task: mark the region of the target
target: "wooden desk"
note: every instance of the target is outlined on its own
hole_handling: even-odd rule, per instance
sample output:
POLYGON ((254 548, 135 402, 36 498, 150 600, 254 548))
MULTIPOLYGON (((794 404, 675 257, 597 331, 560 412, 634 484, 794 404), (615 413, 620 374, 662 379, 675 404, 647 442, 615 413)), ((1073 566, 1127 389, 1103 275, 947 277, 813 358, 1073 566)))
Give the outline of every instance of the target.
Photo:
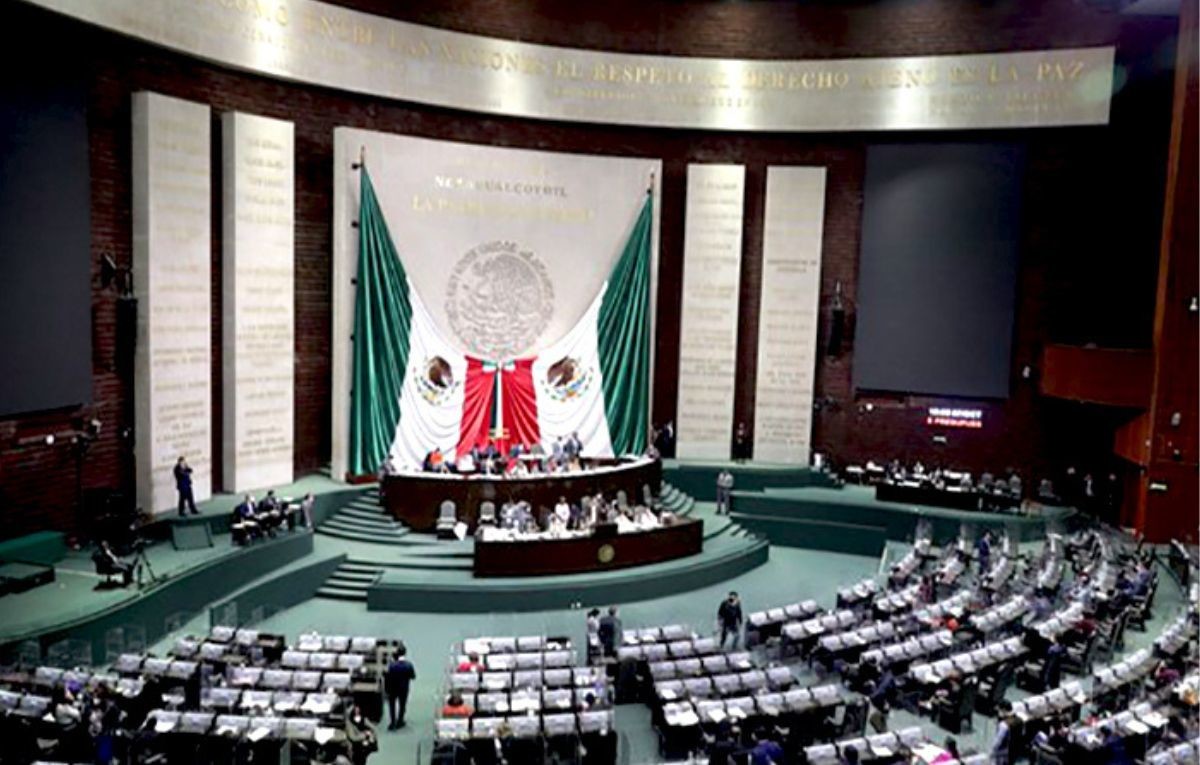
POLYGON ((703 541, 703 520, 683 519, 673 525, 644 531, 606 536, 594 535, 556 539, 475 542, 474 573, 477 577, 550 575, 601 571, 666 561, 700 553, 703 541))
POLYGON ((498 512, 505 501, 528 501, 537 515, 552 508, 563 495, 572 503, 601 492, 607 499, 614 499, 618 491, 624 491, 630 503, 642 502, 644 486, 657 495, 660 489, 662 470, 660 460, 639 459, 594 467, 582 472, 508 478, 476 475, 464 476, 451 474, 409 473, 385 476, 380 487, 381 503, 393 517, 417 531, 434 532, 442 501, 451 500, 456 504, 458 518, 474 529, 477 523, 481 502, 492 501, 498 512))
POLYGON ((928 485, 914 486, 884 481, 875 485, 876 499, 880 501, 924 505, 971 511, 994 511, 1012 509, 1020 506, 1020 499, 1006 494, 997 494, 973 490, 957 492, 940 489, 928 485))

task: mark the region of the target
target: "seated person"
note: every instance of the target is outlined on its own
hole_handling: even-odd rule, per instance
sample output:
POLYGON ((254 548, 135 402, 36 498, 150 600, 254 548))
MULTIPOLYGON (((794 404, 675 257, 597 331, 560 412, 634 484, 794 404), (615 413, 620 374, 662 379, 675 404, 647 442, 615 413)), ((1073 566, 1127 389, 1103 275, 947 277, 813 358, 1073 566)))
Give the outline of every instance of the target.
POLYGON ((659 525, 659 519, 650 508, 644 505, 638 505, 634 512, 634 522, 639 526, 646 528, 655 527, 659 525))
POLYGON ((640 527, 634 520, 632 507, 624 510, 617 509, 615 522, 619 533, 626 533, 638 531, 640 527))
POLYGON ((575 503, 571 503, 570 508, 570 517, 568 527, 574 530, 585 530, 591 527, 588 521, 588 514, 583 507, 575 503))
POLYGON ((127 586, 131 583, 133 574, 133 565, 122 560, 115 554, 107 540, 102 540, 92 556, 93 561, 99 574, 121 574, 123 586, 127 586))
POLYGON ((483 669, 483 665, 478 654, 472 652, 467 655, 466 660, 460 662, 457 668, 456 672, 481 672, 483 669))
POLYGON ((553 512, 553 517, 558 519, 561 523, 564 529, 570 521, 571 517, 570 507, 566 500, 565 496, 560 496, 558 502, 555 506, 553 512))
POLYGON ((471 474, 476 472, 478 468, 476 460, 476 449, 473 449, 460 456, 457 463, 457 472, 460 474, 471 474))
POLYGON ((235 542, 243 543, 262 536, 262 528, 257 515, 255 503, 252 494, 245 494, 243 501, 234 508, 232 527, 235 542))
POLYGON ((275 494, 275 490, 269 490, 267 494, 257 506, 256 511, 260 523, 270 536, 274 536, 275 529, 281 525, 283 520, 282 506, 275 494))
POLYGON ((431 471, 437 473, 444 473, 448 470, 444 456, 440 448, 434 450, 429 457, 429 462, 431 471))
POLYGON ((526 461, 522 460, 518 458, 514 458, 509 461, 507 473, 510 477, 526 477, 529 473, 526 461))
POLYGON ((441 716, 449 718, 460 717, 470 717, 474 710, 468 705, 467 705, 459 692, 453 691, 449 696, 441 711, 441 716))

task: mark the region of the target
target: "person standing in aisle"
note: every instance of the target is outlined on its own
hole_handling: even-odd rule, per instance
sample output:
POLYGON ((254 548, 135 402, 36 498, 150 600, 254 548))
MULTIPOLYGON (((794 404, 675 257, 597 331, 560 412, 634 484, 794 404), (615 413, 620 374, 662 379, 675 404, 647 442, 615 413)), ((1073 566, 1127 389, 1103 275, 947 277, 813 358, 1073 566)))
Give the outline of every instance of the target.
POLYGON ((726 599, 721 602, 718 611, 718 623, 720 630, 720 646, 724 650, 727 640, 732 637, 730 648, 736 649, 740 643, 741 629, 743 618, 743 614, 738 593, 731 591, 726 599))
POLYGON ((393 657, 386 670, 384 679, 385 691, 388 703, 389 721, 389 730, 396 730, 404 727, 407 704, 411 683, 416 677, 415 668, 406 655, 406 647, 402 642, 397 648, 393 657))

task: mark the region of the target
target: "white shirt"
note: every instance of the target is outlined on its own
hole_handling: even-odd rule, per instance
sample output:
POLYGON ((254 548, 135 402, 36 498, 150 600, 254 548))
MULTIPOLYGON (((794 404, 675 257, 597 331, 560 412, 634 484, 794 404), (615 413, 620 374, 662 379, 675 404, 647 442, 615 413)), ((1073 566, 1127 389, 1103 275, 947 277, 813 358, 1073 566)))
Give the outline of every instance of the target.
POLYGON ((564 502, 561 502, 556 505, 554 510, 555 516, 565 523, 570 520, 570 506, 564 502))

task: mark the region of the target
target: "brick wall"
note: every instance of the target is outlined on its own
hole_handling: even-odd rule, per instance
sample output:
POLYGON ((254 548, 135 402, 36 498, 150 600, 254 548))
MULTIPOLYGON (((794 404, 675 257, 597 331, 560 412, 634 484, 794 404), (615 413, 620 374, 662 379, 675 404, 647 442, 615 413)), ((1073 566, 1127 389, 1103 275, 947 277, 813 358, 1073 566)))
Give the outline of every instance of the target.
MULTIPOLYGON (((296 129, 296 468, 299 475, 323 465, 329 457, 332 131, 340 125, 503 146, 663 158, 664 164, 654 418, 658 423, 674 417, 685 175, 688 162, 746 163, 747 199, 743 265, 736 419, 752 423, 765 174, 769 164, 810 164, 828 167, 823 273, 823 311, 837 281, 842 283, 853 316, 866 147, 879 140, 1021 140, 1030 145, 1013 376, 1050 339, 1148 345, 1170 98, 1170 77, 1147 64, 1173 36, 1174 21, 1124 17, 1072 0, 995 3, 930 2, 889 4, 666 2, 592 4, 582 21, 578 4, 487 0, 447 3, 419 0, 397 7, 382 0, 343 0, 342 4, 440 26, 530 41, 656 53, 793 58, 950 53, 1114 44, 1135 75, 1115 98, 1111 127, 927 135, 727 134, 564 124, 468 114, 285 83, 214 67, 18 5, 0 10, 6 29, 40 29, 39 38, 59 40, 90 77, 89 112, 94 290, 94 406, 79 412, 55 412, 0 421, 0 537, 47 527, 70 528, 74 518, 74 461, 66 448, 20 445, 29 435, 69 428, 73 416, 96 416, 106 424, 85 465, 83 486, 132 488, 132 458, 118 430, 132 421, 132 380, 117 369, 116 297, 99 288, 99 261, 105 253, 127 266, 131 256, 130 94, 143 88, 210 104, 214 113, 214 141, 219 141, 218 113, 237 109, 293 121, 296 129)), ((1038 471, 1066 458, 1107 455, 1114 421, 1103 413, 1036 398, 1033 385, 1014 378, 1012 398, 988 405, 984 432, 955 434, 948 448, 932 446, 920 421, 925 399, 881 399, 869 415, 859 413, 848 352, 819 361, 816 395, 834 402, 815 417, 814 444, 845 458, 900 454, 936 461, 942 448, 967 467, 1012 465, 1038 471)), ((220 445, 220 167, 214 151, 213 312, 214 447, 220 445)))

